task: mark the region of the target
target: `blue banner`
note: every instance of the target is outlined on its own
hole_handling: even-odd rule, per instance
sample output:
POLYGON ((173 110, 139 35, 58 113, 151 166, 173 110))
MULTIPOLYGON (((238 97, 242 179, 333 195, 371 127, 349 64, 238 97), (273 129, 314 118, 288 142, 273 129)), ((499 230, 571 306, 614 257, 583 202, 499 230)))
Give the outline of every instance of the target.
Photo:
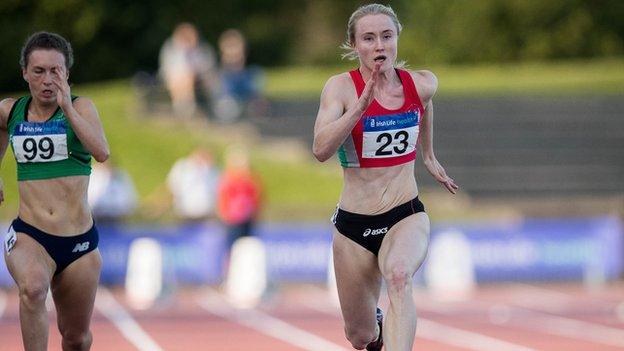
POLYGON ((610 217, 582 219, 575 218, 565 219, 531 219, 515 223, 490 223, 437 226, 433 234, 432 243, 441 234, 450 230, 464 235, 469 245, 475 274, 477 281, 578 280, 588 279, 588 275, 598 275, 605 279, 617 278, 622 274, 624 247, 622 224, 619 219, 610 217))
POLYGON ((315 282, 324 281, 327 276, 327 271, 331 248, 332 227, 329 221, 325 223, 291 223, 269 224, 260 227, 258 235, 266 246, 268 262, 267 261, 269 279, 281 281, 304 281, 315 282))
POLYGON ((104 263, 101 276, 101 282, 105 284, 123 284, 126 274, 129 250, 132 241, 139 238, 150 238, 155 240, 162 246, 163 262, 163 276, 166 283, 210 284, 219 282, 222 276, 224 255, 226 251, 225 237, 220 225, 213 223, 163 227, 148 227, 144 226, 130 227, 99 227, 100 237, 100 250, 104 263))
MULTIPOLYGON (((600 218, 534 219, 510 223, 493 222, 440 224, 432 228, 431 247, 436 246, 449 232, 453 232, 451 246, 462 248, 469 257, 477 282, 506 281, 617 279, 624 271, 624 233, 621 219, 614 217, 600 218)), ((221 282, 225 271, 224 266, 228 248, 223 228, 217 223, 161 227, 142 226, 114 227, 99 226, 100 238, 99 248, 103 258, 102 283, 109 285, 120 285, 124 283, 127 269, 129 249, 133 240, 146 237, 156 240, 162 247, 165 284, 213 284, 221 282)), ((270 281, 309 282, 324 282, 327 277, 327 271, 331 248, 332 227, 330 223, 267 223, 257 227, 257 235, 266 246, 268 277, 270 281)), ((3 260, 0 264, 0 286, 10 286, 14 285, 3 260)))

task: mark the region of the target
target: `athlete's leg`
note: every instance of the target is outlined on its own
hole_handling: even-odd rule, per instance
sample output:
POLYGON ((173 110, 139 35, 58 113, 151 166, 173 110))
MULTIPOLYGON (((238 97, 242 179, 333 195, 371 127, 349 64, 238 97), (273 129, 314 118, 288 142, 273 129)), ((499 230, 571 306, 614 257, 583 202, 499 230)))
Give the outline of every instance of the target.
POLYGON ((376 307, 379 297, 381 282, 381 278, 376 257, 370 252, 341 234, 335 232, 333 243, 333 255, 337 286, 342 313, 345 323, 345 331, 346 337, 356 349, 361 350, 365 348, 367 344, 377 339, 378 335, 378 328, 376 320, 376 307))
POLYGON ((50 284, 56 265, 52 259, 41 245, 29 236, 22 233, 17 233, 17 241, 9 254, 5 253, 5 260, 9 271, 18 286, 20 303, 19 310, 21 331, 25 351, 32 351, 47 350, 48 338, 48 317, 45 302, 50 284))
POLYGON ((420 212, 404 219, 392 227, 384 239, 379 254, 379 266, 387 287, 390 305, 385 321, 383 331, 386 349, 393 351, 405 351, 412 350, 416 328, 416 313, 412 293, 412 277, 425 259, 429 240, 429 219, 426 213, 420 212))
POLYGON ((75 350, 80 351, 89 350, 92 342, 92 336, 89 329, 99 278, 101 266, 101 256, 97 249, 85 255, 71 264, 55 277, 52 282, 52 292, 57 312, 58 325, 62 338, 62 346, 64 351, 75 350))

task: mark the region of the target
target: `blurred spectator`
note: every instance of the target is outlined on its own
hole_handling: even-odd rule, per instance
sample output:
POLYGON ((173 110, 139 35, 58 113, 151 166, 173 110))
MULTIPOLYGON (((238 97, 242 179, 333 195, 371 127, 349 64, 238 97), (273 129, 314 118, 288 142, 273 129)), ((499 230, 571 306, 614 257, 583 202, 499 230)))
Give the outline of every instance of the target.
POLYGON ((255 175, 250 168, 248 155, 246 151, 240 147, 233 146, 226 152, 225 169, 218 188, 218 213, 220 219, 226 227, 228 238, 228 242, 230 246, 240 237, 249 236, 253 235, 254 225, 260 209, 261 193, 262 192, 260 183, 255 175))
POLYGON ((175 162, 168 175, 167 182, 170 191, 173 197, 173 208, 176 215, 185 220, 202 220, 213 216, 215 207, 216 198, 216 194, 219 178, 219 170, 214 166, 212 156, 209 151, 202 148, 197 148, 190 155, 175 162))
POLYGON ((219 39, 220 62, 219 79, 220 88, 216 94, 215 111, 218 118, 223 121, 232 121, 245 116, 261 116, 267 114, 268 104, 261 94, 262 71, 257 67, 246 67, 246 43, 243 34, 235 29, 229 29, 222 33, 219 39))
POLYGON ((195 26, 189 23, 181 23, 175 29, 171 37, 165 41, 161 49, 159 58, 160 68, 160 74, 171 97, 173 110, 177 116, 188 117, 193 115, 197 109, 197 101, 196 90, 203 93, 202 100, 207 101, 214 82, 216 59, 213 48, 201 40, 195 26))
POLYGON ((126 171, 116 166, 110 158, 106 162, 93 164, 91 176, 88 189, 88 199, 95 221, 99 223, 116 223, 133 214, 137 206, 137 194, 132 179, 126 171))

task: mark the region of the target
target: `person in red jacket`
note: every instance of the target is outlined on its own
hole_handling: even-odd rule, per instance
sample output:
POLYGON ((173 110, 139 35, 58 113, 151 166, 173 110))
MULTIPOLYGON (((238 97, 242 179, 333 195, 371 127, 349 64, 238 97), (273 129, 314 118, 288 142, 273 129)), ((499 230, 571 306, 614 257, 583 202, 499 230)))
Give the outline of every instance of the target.
POLYGON ((253 235, 254 225, 260 209, 261 201, 261 185, 256 176, 250 168, 248 155, 244 149, 234 145, 226 154, 225 167, 218 189, 218 213, 220 220, 224 223, 227 233, 229 247, 239 238, 253 235))

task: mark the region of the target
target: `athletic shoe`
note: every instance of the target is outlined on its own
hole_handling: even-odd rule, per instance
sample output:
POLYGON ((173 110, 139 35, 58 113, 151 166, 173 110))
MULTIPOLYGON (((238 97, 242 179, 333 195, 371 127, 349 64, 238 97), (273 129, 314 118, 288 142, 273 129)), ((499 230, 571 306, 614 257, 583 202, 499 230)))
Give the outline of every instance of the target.
POLYGON ((383 311, 379 308, 378 307, 376 313, 376 317, 379 327, 379 334, 378 339, 370 343, 366 346, 366 350, 369 351, 380 351, 382 350, 383 342, 382 327, 383 321, 384 314, 383 316, 383 311))

